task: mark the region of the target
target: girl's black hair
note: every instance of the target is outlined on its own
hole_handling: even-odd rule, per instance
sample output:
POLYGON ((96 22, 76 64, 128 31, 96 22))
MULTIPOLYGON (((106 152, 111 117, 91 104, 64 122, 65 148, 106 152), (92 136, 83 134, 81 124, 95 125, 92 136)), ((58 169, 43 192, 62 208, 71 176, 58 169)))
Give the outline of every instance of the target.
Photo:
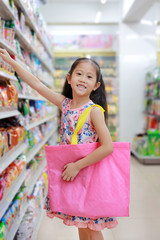
MULTIPOLYGON (((70 76, 71 76, 76 67, 82 62, 86 61, 91 63, 95 66, 96 70, 97 78, 97 82, 100 82, 100 87, 94 91, 92 91, 90 95, 90 99, 96 104, 100 105, 105 110, 105 114, 104 112, 106 122, 107 122, 108 116, 107 102, 107 98, 105 89, 105 85, 102 76, 99 64, 97 62, 92 59, 84 58, 78 58, 72 65, 69 72, 70 76)), ((72 99, 73 98, 72 93, 72 89, 70 83, 69 85, 66 77, 65 83, 63 88, 62 93, 65 97, 72 99)))

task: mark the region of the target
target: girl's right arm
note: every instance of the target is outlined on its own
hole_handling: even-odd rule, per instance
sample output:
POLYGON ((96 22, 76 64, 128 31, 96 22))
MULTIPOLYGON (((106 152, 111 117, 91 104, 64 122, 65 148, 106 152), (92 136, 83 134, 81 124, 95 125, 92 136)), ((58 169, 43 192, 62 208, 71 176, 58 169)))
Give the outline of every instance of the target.
POLYGON ((55 92, 47 87, 36 77, 32 74, 19 65, 16 61, 12 59, 6 50, 0 48, 0 55, 4 61, 5 61, 11 65, 15 70, 22 80, 26 82, 28 85, 34 89, 40 94, 54 104, 59 108, 61 109, 62 107, 62 103, 65 97, 65 96, 55 92))

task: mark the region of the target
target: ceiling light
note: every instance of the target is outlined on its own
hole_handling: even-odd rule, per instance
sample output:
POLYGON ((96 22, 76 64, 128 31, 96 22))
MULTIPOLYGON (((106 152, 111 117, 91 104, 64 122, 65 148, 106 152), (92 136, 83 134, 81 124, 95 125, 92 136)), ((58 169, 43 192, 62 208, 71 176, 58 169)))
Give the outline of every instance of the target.
POLYGON ((101 3, 104 4, 105 4, 107 0, 101 0, 101 3))
POLYGON ((148 20, 141 20, 140 23, 142 24, 151 25, 152 26, 153 25, 152 21, 148 20))
POLYGON ((98 23, 100 21, 101 13, 102 12, 98 11, 95 18, 95 23, 98 23))
POLYGON ((139 38, 139 36, 137 35, 132 34, 130 35, 129 35, 125 38, 128 40, 134 40, 139 38))

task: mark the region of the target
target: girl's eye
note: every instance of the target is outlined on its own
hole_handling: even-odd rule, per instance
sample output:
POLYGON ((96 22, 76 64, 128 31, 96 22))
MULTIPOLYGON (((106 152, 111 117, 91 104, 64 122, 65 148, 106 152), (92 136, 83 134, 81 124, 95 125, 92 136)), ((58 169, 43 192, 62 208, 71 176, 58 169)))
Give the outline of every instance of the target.
POLYGON ((77 75, 81 75, 81 73, 77 73, 77 75))
POLYGON ((88 78, 92 78, 92 76, 88 76, 88 78))

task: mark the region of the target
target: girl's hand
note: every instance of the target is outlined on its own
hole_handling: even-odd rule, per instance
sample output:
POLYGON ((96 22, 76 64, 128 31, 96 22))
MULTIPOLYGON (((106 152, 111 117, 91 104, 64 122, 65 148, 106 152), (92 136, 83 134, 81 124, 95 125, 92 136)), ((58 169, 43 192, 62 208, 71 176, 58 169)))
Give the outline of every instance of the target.
POLYGON ((65 165, 63 169, 63 172, 62 177, 64 181, 73 181, 75 177, 76 177, 80 170, 78 168, 76 164, 77 163, 70 163, 66 165, 65 165))
POLYGON ((5 49, 0 48, 0 58, 1 56, 3 60, 8 63, 9 63, 10 65, 13 60, 5 49))

